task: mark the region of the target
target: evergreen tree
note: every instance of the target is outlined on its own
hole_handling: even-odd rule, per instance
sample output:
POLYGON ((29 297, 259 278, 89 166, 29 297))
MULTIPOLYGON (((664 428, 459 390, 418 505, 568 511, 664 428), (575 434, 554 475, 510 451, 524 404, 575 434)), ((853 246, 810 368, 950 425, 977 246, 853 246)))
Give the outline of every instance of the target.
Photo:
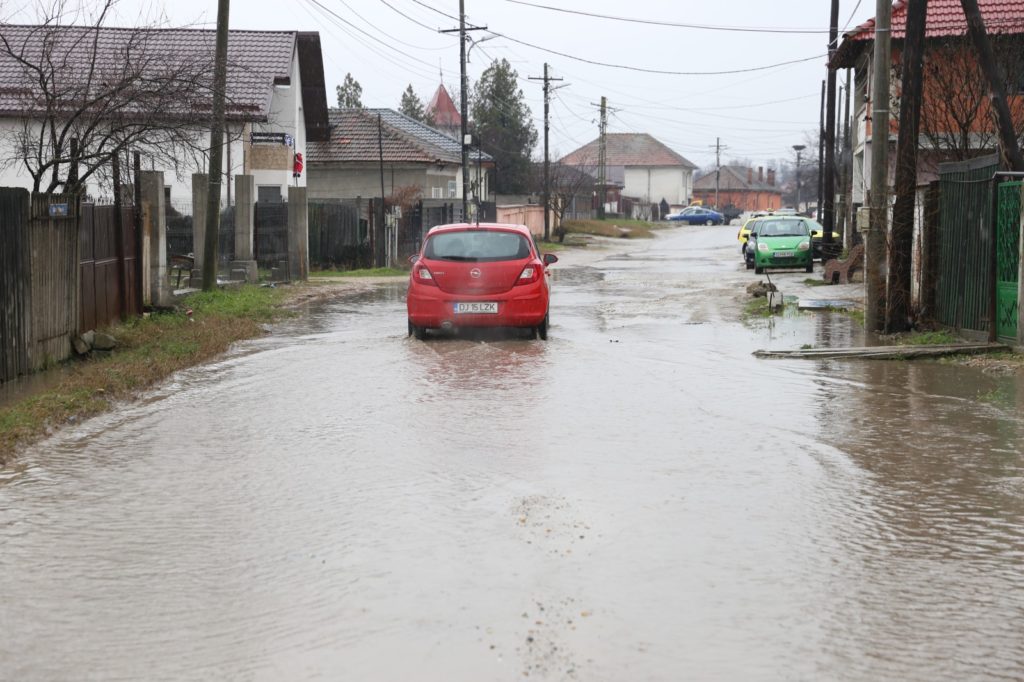
POLYGON ((423 103, 413 90, 413 87, 410 83, 402 95, 399 108, 400 112, 418 121, 425 121, 425 116, 423 103))
POLYGON ((531 154, 537 143, 538 135, 532 121, 531 111, 525 102, 524 94, 517 84, 517 73, 505 58, 493 62, 483 73, 475 85, 471 100, 472 124, 483 150, 495 158, 496 170, 495 191, 499 193, 516 194, 529 192, 531 183, 531 154))
POLYGON ((336 86, 337 101, 340 108, 363 108, 361 100, 362 88, 360 84, 352 77, 351 73, 347 73, 342 85, 336 86))

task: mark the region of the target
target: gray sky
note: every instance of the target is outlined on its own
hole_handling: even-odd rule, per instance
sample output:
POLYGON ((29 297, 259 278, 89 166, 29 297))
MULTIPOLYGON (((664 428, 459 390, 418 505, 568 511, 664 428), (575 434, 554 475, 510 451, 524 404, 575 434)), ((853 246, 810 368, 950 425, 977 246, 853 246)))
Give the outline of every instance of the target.
MULTIPOLYGON (((552 101, 551 148, 554 159, 597 137, 597 109, 590 105, 605 95, 616 112, 608 119, 610 132, 648 132, 700 166, 713 163, 716 136, 728 147, 722 159, 749 158, 757 165, 792 156, 791 145, 804 142, 805 133, 817 129, 827 38, 829 4, 828 0, 720 0, 714 2, 683 0, 525 0, 539 5, 646 20, 761 30, 756 32, 724 31, 634 23, 572 15, 501 0, 465 0, 469 21, 522 41, 579 58, 648 69, 694 72, 738 70, 818 56, 815 60, 762 71, 712 76, 654 74, 589 64, 494 36, 472 49, 469 69, 471 85, 492 59, 506 57, 518 72, 539 133, 542 129, 543 101, 540 84, 524 79, 542 74, 544 61, 569 86, 558 91, 552 101), (812 33, 759 31, 803 29, 812 33)), ((409 83, 426 103, 442 78, 454 95, 459 86, 458 39, 435 31, 458 25, 435 10, 457 17, 459 0, 310 0, 234 0, 231 7, 231 28, 319 30, 330 105, 334 105, 333 89, 350 71, 363 87, 363 105, 397 107, 401 93, 409 83)), ((176 0, 165 4, 151 0, 121 0, 114 23, 132 25, 142 13, 152 18, 155 9, 166 14, 168 24, 212 27, 216 17, 216 0, 176 0)), ((840 0, 840 28, 856 25, 873 16, 873 3, 840 0)), ((12 16, 7 2, 7 17, 31 21, 31 15, 12 16)), ((40 0, 21 0, 24 7, 40 0)), ((490 34, 476 31, 476 39, 490 34)))

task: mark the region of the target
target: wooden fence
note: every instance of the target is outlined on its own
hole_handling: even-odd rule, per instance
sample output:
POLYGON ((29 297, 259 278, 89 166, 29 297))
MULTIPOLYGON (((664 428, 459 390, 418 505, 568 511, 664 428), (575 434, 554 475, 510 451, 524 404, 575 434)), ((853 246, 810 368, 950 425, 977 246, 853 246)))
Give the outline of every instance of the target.
POLYGON ((30 252, 28 236, 23 227, 28 224, 29 194, 25 189, 0 188, 0 382, 8 381, 30 370, 29 349, 31 343, 30 252))
POLYGON ((138 311, 141 289, 135 264, 137 249, 132 206, 122 209, 125 260, 121 267, 118 257, 114 208, 78 203, 77 197, 69 195, 31 195, 24 189, 0 189, 0 383, 69 358, 72 353, 72 338, 78 333, 108 325, 119 318, 122 310, 138 311), (128 307, 122 308, 122 295, 128 307))

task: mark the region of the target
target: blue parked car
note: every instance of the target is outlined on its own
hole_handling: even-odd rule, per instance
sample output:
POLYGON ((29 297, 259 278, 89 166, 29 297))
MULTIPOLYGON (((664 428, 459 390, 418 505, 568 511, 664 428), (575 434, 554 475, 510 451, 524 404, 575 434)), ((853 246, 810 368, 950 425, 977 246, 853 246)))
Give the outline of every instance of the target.
POLYGON ((707 208, 696 206, 691 206, 678 213, 666 215, 665 219, 669 221, 680 222, 684 222, 691 225, 720 225, 725 223, 725 216, 721 213, 707 208))

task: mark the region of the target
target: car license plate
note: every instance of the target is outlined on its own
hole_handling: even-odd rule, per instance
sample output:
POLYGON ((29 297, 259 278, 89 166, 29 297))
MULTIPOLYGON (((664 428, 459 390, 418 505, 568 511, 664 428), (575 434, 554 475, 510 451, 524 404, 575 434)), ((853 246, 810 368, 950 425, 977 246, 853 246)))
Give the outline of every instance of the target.
POLYGON ((455 314, 498 314, 498 302, 458 302, 454 304, 454 310, 455 314))
POLYGON ((777 258, 791 258, 794 256, 794 252, 790 251, 776 251, 773 255, 777 258))

